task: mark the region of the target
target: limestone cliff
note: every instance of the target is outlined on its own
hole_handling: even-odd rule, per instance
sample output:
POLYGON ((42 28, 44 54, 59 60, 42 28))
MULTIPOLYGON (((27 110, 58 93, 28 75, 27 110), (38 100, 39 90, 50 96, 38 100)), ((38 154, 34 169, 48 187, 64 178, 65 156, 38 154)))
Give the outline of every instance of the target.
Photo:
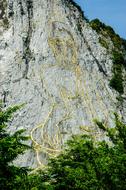
MULTIPOLYGON (((110 86, 110 81, 113 76, 113 61, 111 52, 114 47, 114 44, 110 37, 104 37, 95 30, 87 20, 78 6, 71 0, 0 0, 0 99, 2 99, 5 107, 12 105, 25 103, 25 106, 16 114, 14 119, 10 125, 10 130, 13 131, 17 129, 25 128, 31 137, 31 143, 35 149, 26 154, 18 160, 25 166, 28 165, 33 167, 42 166, 45 162, 45 157, 57 155, 61 149, 64 142, 73 134, 81 133, 88 130, 93 131, 95 138, 98 134, 93 124, 93 119, 96 118, 103 121, 111 126, 113 125, 113 112, 117 112, 125 118, 126 111, 125 80, 125 70, 124 65, 121 70, 123 79, 122 78, 123 91, 119 92, 110 86), (106 49, 105 45, 108 41, 108 46, 106 49), (102 43, 99 42, 102 37, 102 43)), ((120 51, 123 51, 124 58, 123 44, 120 51)))

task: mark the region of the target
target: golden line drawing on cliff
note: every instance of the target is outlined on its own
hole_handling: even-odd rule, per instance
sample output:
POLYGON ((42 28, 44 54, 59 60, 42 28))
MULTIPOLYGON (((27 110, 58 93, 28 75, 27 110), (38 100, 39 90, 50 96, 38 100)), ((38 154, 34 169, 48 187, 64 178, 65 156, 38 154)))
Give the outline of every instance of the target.
MULTIPOLYGON (((56 60, 56 65, 62 67, 66 70, 68 69, 75 74, 76 78, 75 87, 76 85, 75 95, 71 97, 69 95, 69 90, 67 90, 68 95, 67 95, 69 98, 69 100, 74 98, 78 98, 78 96, 82 96, 84 98, 82 95, 82 92, 81 94, 78 92, 83 90, 81 82, 82 83, 80 79, 81 75, 81 68, 78 63, 77 56, 77 50, 76 43, 73 36, 69 30, 65 29, 65 23, 55 22, 56 21, 52 22, 53 27, 52 27, 54 31, 51 37, 49 35, 48 43, 53 52, 54 56, 56 60), (65 33, 65 37, 63 34, 63 39, 60 37, 62 36, 61 33, 65 33), (60 28, 58 31, 58 24, 60 24, 60 28), (57 28, 56 26, 57 24, 57 28)), ((88 93, 86 93, 88 101, 88 102, 90 105, 90 111, 92 115, 92 117, 93 119, 96 115, 95 111, 90 102, 90 98, 88 95, 88 93)), ((84 90, 85 91, 87 91, 86 86, 84 90)), ((86 100, 85 102, 87 102, 86 100)))
MULTIPOLYGON (((53 157, 59 154, 61 150, 63 142, 63 138, 62 131, 60 127, 64 122, 64 126, 68 121, 74 117, 75 104, 79 104, 84 110, 85 114, 87 114, 91 124, 90 127, 93 123, 93 119, 98 117, 98 113, 96 107, 93 106, 93 98, 91 95, 93 91, 98 101, 98 110, 102 112, 105 120, 107 122, 109 117, 110 111, 106 109, 106 105, 97 89, 96 84, 90 90, 91 81, 89 86, 87 82, 87 78, 88 73, 83 67, 79 65, 78 60, 78 46, 74 36, 70 30, 65 23, 57 21, 50 21, 49 27, 51 28, 48 33, 48 42, 49 48, 55 59, 55 63, 47 64, 42 64, 41 73, 41 79, 43 82, 43 87, 50 106, 50 110, 47 115, 45 120, 31 131, 31 137, 36 155, 37 161, 39 166, 44 167, 43 161, 41 159, 41 153, 45 153, 47 156, 51 156, 53 157), (60 70, 60 80, 53 82, 54 86, 54 90, 55 89, 60 93, 56 95, 51 88, 52 88, 49 78, 44 76, 45 75, 51 73, 51 76, 53 76, 53 69, 55 69, 55 79, 60 70), (38 130, 41 134, 41 143, 37 142, 34 135, 38 130), (63 112, 57 120, 54 114, 58 113, 59 107, 63 112), (65 80, 64 76, 69 76, 67 82, 65 80), (61 72, 65 73, 65 75, 61 76, 61 72), (50 130, 54 131, 50 134, 50 130), (76 81, 71 82, 72 79, 76 81), (74 78, 70 77, 71 74, 74 78)), ((89 127, 83 125, 75 126, 79 129, 84 132, 86 131, 91 132, 93 131, 87 128, 89 127)))

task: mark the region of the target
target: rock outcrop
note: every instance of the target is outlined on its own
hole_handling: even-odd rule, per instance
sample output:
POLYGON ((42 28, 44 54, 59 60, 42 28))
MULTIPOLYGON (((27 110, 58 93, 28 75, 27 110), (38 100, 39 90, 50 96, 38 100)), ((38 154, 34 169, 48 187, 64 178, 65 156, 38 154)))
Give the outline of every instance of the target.
MULTIPOLYGON (((124 117, 126 112, 125 82, 123 79, 124 91, 121 95, 115 90, 109 84, 113 74, 112 72, 113 62, 111 53, 99 42, 99 34, 92 28, 80 9, 73 1, 68 0, 0 0, 0 99, 2 99, 5 107, 12 105, 25 103, 25 106, 16 114, 14 119, 10 124, 10 129, 12 132, 23 127, 31 137, 31 142, 35 149, 29 152, 19 159, 23 166, 30 166, 34 167, 43 166, 48 156, 55 156, 60 152, 63 143, 73 134, 83 133, 85 131, 89 131, 93 132, 95 137, 100 136, 93 123, 93 119, 96 118, 103 121, 113 127, 113 112, 117 112, 124 117)), ((113 43, 108 37, 110 49, 113 47, 113 43)), ((125 77, 125 68, 123 74, 125 77)))

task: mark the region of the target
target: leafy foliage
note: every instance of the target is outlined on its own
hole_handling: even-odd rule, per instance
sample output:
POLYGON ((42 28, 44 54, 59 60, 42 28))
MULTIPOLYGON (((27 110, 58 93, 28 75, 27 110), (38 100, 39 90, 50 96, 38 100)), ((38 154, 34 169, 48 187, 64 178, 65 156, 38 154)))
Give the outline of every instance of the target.
POLYGON ((124 92, 123 81, 123 76, 122 72, 123 68, 124 59, 121 53, 117 52, 118 51, 113 51, 113 66, 112 70, 113 72, 113 76, 111 80, 110 81, 110 86, 112 87, 121 94, 125 93, 124 92))
POLYGON ((6 131, 7 123, 11 118, 14 112, 21 108, 18 106, 8 108, 7 110, 0 109, 0 163, 1 161, 0 170, 0 189, 3 190, 7 189, 8 190, 63 190, 67 190, 71 189, 76 190, 126 190, 126 178, 125 180, 126 172, 126 126, 119 118, 117 114, 115 114, 115 128, 109 128, 105 126, 103 122, 99 122, 98 120, 95 120, 96 125, 100 128, 100 130, 108 136, 109 141, 102 140, 99 142, 94 141, 93 136, 89 135, 80 135, 73 136, 71 140, 68 141, 68 145, 64 151, 56 158, 50 160, 49 164, 46 170, 42 170, 37 173, 32 173, 28 175, 28 169, 26 168, 14 166, 12 163, 19 154, 23 154, 25 150, 29 148, 26 144, 22 143, 29 138, 22 135, 22 130, 18 131, 11 135, 6 131))
POLYGON ((18 188, 16 189, 21 190, 53 190, 53 188, 48 181, 49 180, 49 176, 46 175, 46 170, 43 174, 43 171, 38 172, 40 173, 35 172, 37 173, 32 173, 28 175, 24 181, 19 181, 18 186, 18 188))
POLYGON ((108 37, 110 38, 113 43, 114 46, 111 52, 113 61, 112 73, 113 73, 112 79, 110 81, 110 86, 115 89, 115 90, 121 94, 125 93, 124 92, 123 80, 123 76, 122 71, 123 73, 123 67, 126 68, 126 64, 124 58, 124 50, 126 47, 126 43, 124 39, 120 38, 121 37, 117 34, 115 32, 112 28, 113 27, 108 26, 103 23, 98 19, 93 19, 95 20, 90 21, 90 26, 98 33, 102 35, 99 39, 100 44, 107 49, 109 49, 108 37))
POLYGON ((105 39, 104 41, 104 39, 100 37, 99 39, 99 43, 104 47, 107 49, 109 49, 108 43, 107 43, 105 39))
POLYGON ((71 140, 68 142, 68 146, 62 154, 56 158, 51 160, 49 164, 50 167, 48 171, 49 178, 49 182, 52 186, 53 189, 58 190, 68 190, 70 189, 77 190, 125 190, 126 188, 126 178, 125 180, 126 172, 126 124, 122 123, 115 113, 115 128, 106 128, 102 122, 96 121, 97 126, 108 135, 110 141, 106 142, 107 141, 94 142, 92 136, 85 135, 79 136, 73 136, 71 140))
POLYGON ((121 49, 122 45, 123 45, 123 41, 118 34, 117 35, 111 26, 108 26, 103 23, 98 19, 93 19, 95 20, 90 21, 90 26, 95 30, 96 30, 97 33, 101 34, 105 37, 108 37, 108 35, 111 39, 114 45, 117 49, 121 49))
POLYGON ((90 26, 95 30, 97 30, 95 31, 99 33, 100 32, 103 27, 104 29, 104 23, 102 23, 99 19, 95 19, 91 21, 90 22, 90 26))
POLYGON ((19 184, 25 181, 28 171, 28 169, 23 167, 17 167, 12 164, 19 154, 23 154, 25 150, 26 150, 30 147, 22 142, 28 140, 28 137, 27 137, 22 134, 24 131, 25 130, 20 130, 11 135, 6 131, 7 125, 8 121, 9 122, 13 115, 21 106, 17 106, 11 107, 5 110, 4 111, 1 104, 0 109, 0 189, 3 190, 9 190, 18 189, 19 184))

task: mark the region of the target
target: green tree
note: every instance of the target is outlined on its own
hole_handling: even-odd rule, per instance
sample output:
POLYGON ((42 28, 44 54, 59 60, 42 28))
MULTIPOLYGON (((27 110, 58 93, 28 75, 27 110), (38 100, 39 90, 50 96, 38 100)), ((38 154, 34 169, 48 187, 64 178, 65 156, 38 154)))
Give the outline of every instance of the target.
POLYGON ((22 153, 30 147, 23 143, 29 138, 21 134, 25 131, 23 130, 18 131, 13 134, 9 134, 6 129, 8 123, 12 117, 14 112, 18 110, 21 106, 15 106, 9 108, 5 110, 0 107, 0 189, 3 190, 69 190, 126 190, 126 178, 125 180, 126 172, 126 125, 119 118, 115 113, 115 128, 106 127, 103 123, 96 120, 95 122, 100 129, 108 136, 108 141, 102 140, 98 142, 94 141, 94 137, 90 135, 80 135, 73 136, 71 140, 68 141, 68 145, 64 151, 57 158, 51 159, 45 171, 40 171, 37 173, 33 173, 28 175, 28 168, 18 167, 12 164, 19 154, 24 154, 22 153))
POLYGON ((97 125, 108 137, 108 141, 103 140, 99 142, 95 142, 93 137, 89 135, 73 136, 69 142, 68 140, 68 145, 64 152, 56 158, 51 160, 49 164, 49 170, 48 170, 50 178, 49 177, 49 182, 55 190, 85 190, 125 190, 126 188, 126 129, 126 125, 120 121, 119 117, 115 114, 115 128, 106 128, 102 122, 95 121, 97 125))
POLYGON ((124 59, 122 54, 116 51, 113 51, 113 58, 112 56, 113 62, 113 66, 112 70, 113 74, 112 79, 110 81, 110 86, 120 93, 121 94, 125 93, 124 92, 123 79, 123 73, 124 59))
POLYGON ((28 172, 28 168, 15 166, 14 167, 13 162, 17 157, 17 156, 24 153, 26 151, 25 150, 29 149, 29 146, 22 142, 29 140, 27 139, 29 138, 23 135, 24 130, 19 130, 14 133, 15 134, 10 134, 6 129, 10 120, 15 112, 22 107, 20 106, 9 107, 8 109, 4 110, 2 107, 2 105, 0 105, 0 189, 3 190, 12 190, 19 189, 20 185, 25 182, 28 172))

